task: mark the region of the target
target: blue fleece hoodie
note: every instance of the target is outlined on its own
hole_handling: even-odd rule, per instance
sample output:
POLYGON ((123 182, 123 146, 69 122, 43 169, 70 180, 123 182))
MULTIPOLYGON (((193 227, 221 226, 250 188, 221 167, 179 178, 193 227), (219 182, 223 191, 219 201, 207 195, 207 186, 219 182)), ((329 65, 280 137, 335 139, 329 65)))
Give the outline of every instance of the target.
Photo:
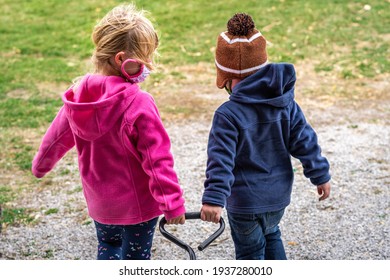
POLYGON ((238 83, 234 88, 230 100, 221 105, 215 113, 209 137, 208 148, 208 156, 205 185, 202 203, 217 205, 227 208, 228 212, 246 214, 261 213, 280 210, 286 207, 290 202, 293 180, 293 170, 290 155, 301 160, 304 170, 304 175, 309 178, 314 185, 319 185, 330 181, 329 164, 326 158, 322 156, 315 131, 306 121, 303 112, 294 100, 294 87, 296 79, 294 66, 290 64, 278 63, 267 65, 238 83))

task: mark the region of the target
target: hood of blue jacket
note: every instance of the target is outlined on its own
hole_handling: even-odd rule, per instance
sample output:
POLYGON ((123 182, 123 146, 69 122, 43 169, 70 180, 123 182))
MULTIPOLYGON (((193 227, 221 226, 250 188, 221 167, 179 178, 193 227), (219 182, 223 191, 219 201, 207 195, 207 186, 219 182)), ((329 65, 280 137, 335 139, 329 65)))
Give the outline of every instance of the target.
POLYGON ((292 64, 280 63, 272 63, 265 66, 253 74, 241 81, 234 87, 230 100, 241 103, 254 103, 265 104, 276 107, 287 107, 294 98, 294 89, 296 78, 294 67, 292 64))

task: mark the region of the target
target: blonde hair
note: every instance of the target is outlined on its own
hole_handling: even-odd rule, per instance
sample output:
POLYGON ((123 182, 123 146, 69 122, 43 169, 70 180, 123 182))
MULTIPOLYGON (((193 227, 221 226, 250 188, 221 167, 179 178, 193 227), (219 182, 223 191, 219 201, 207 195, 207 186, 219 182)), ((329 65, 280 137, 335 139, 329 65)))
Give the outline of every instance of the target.
POLYGON ((119 52, 123 51, 130 57, 139 61, 151 70, 154 70, 154 57, 157 53, 158 41, 158 37, 151 21, 144 16, 147 12, 143 10, 137 10, 133 3, 128 5, 121 5, 116 7, 106 14, 95 27, 92 34, 92 38, 95 48, 92 58, 92 61, 95 67, 95 71, 99 72, 111 65, 110 60, 113 57, 119 52))

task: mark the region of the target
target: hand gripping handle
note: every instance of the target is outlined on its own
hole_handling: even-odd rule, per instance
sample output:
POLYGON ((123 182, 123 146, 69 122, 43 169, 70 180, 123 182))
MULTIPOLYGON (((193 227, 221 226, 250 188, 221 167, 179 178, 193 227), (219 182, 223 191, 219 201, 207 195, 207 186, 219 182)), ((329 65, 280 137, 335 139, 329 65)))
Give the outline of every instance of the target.
MULTIPOLYGON (((196 256, 194 250, 187 244, 170 233, 166 231, 165 227, 164 227, 167 222, 164 216, 160 221, 159 225, 159 229, 162 235, 166 238, 180 247, 184 249, 189 253, 190 257, 191 260, 196 259, 196 256)), ((211 235, 198 246, 198 251, 202 251, 206 248, 217 238, 222 234, 225 228, 225 223, 222 217, 221 218, 219 223, 220 227, 211 235)), ((200 219, 200 212, 188 212, 190 213, 185 213, 185 216, 186 220, 196 219, 200 219)))

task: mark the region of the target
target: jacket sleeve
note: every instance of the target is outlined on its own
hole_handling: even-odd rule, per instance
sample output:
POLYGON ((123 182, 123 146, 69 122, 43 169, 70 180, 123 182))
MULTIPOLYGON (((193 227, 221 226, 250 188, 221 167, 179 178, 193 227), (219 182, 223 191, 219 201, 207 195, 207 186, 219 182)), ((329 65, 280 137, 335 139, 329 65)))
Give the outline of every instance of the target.
POLYGON ((170 219, 181 215, 185 213, 183 192, 178 182, 178 178, 174 168, 174 163, 173 156, 170 150, 171 146, 170 140, 162 122, 157 108, 152 97, 144 95, 142 107, 146 106, 137 117, 133 125, 132 129, 137 135, 136 147, 141 156, 141 163, 144 170, 149 177, 149 188, 154 198, 160 205, 160 210, 163 212, 166 219, 170 219))
POLYGON ((292 156, 300 160, 304 169, 304 175, 309 178, 312 184, 319 185, 328 182, 331 178, 329 171, 329 164, 326 158, 321 155, 321 149, 318 142, 316 133, 306 120, 303 113, 298 104, 297 105, 294 101, 291 113, 291 121, 290 144, 290 152, 292 156))
POLYGON ((33 160, 32 165, 32 174, 38 178, 45 176, 48 172, 52 170, 56 163, 75 145, 74 138, 64 111, 64 107, 62 107, 55 118, 50 126, 44 136, 41 144, 38 151, 33 160))
POLYGON ((217 112, 214 116, 211 130, 209 136, 207 153, 208 155, 206 173, 206 179, 204 184, 205 188, 202 199, 202 204, 210 204, 225 207, 227 198, 231 195, 231 187, 234 182, 234 176, 233 171, 235 164, 236 149, 238 140, 238 131, 232 122, 223 115, 217 112))

